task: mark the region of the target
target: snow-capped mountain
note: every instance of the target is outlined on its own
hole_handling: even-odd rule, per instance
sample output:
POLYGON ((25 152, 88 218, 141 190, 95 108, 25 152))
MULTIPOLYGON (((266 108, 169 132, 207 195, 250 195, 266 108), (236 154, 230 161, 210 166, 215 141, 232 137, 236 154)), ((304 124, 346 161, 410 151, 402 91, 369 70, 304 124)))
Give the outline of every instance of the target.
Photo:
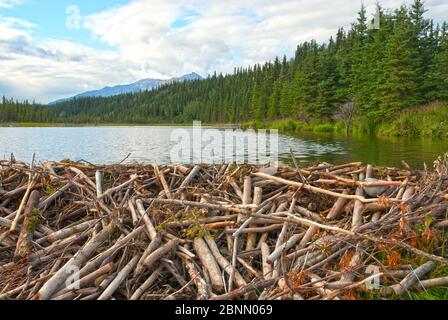
POLYGON ((194 73, 187 74, 183 76, 166 80, 154 79, 146 79, 140 80, 131 84, 125 85, 118 85, 111 87, 107 87, 103 88, 103 89, 85 92, 72 97, 55 101, 49 104, 54 104, 66 101, 71 99, 83 97, 107 97, 114 96, 122 94, 131 93, 135 93, 143 91, 148 91, 156 89, 165 84, 188 81, 199 80, 203 79, 199 74, 192 72, 194 73))

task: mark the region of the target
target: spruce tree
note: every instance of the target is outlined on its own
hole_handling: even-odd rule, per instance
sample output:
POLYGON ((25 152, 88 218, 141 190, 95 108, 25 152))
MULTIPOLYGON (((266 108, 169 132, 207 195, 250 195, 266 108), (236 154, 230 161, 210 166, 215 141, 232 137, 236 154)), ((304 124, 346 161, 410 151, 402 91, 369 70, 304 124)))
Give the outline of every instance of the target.
POLYGON ((377 112, 378 119, 385 117, 391 117, 404 108, 416 105, 419 100, 417 91, 418 87, 418 68, 415 60, 416 52, 413 43, 411 24, 406 7, 402 6, 396 13, 396 18, 394 32, 390 37, 386 46, 385 59, 384 66, 385 80, 380 86, 380 92, 382 101, 380 108, 377 112))
POLYGON ((435 89, 430 96, 431 100, 438 99, 448 100, 448 24, 445 22, 442 27, 440 34, 440 48, 435 58, 435 62, 431 71, 429 77, 435 85, 435 89))

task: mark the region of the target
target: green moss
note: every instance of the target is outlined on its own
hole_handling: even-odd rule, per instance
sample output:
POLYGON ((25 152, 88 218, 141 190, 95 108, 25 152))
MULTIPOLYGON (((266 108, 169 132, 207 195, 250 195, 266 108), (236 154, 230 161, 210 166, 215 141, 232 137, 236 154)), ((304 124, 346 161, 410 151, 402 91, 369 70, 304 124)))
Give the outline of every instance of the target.
POLYGON ((185 235, 190 238, 204 238, 208 233, 207 229, 204 227, 198 224, 197 224, 195 225, 194 225, 189 229, 185 231, 185 235))
POLYGON ((50 185, 52 184, 48 182, 46 183, 45 183, 42 189, 43 190, 45 194, 50 195, 56 192, 57 191, 57 187, 56 189, 53 185, 50 185))
MULTIPOLYGON (((34 215, 30 217, 26 226, 26 231, 31 234, 35 231, 38 225, 42 222, 41 217, 37 215, 34 215)), ((36 211, 38 211, 38 209, 33 210, 36 211)))

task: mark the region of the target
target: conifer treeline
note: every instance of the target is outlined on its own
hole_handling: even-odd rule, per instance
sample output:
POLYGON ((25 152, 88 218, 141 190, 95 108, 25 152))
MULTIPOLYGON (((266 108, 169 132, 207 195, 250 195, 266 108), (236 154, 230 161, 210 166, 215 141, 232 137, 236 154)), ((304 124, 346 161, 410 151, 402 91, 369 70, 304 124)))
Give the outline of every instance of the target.
POLYGON ((134 123, 178 123, 199 120, 210 123, 217 122, 235 123, 255 120, 259 122, 288 118, 304 121, 329 120, 341 105, 347 102, 354 102, 358 116, 373 124, 390 119, 401 110, 436 100, 448 100, 448 24, 438 25, 424 16, 425 12, 423 1, 417 0, 409 7, 403 6, 393 12, 387 11, 378 5, 380 16, 380 29, 370 28, 365 8, 360 10, 357 20, 348 31, 341 28, 326 44, 318 44, 315 40, 298 45, 294 59, 277 58, 272 62, 247 68, 236 68, 233 75, 214 74, 206 79, 166 85, 157 90, 105 98, 81 98, 49 106, 40 106, 28 103, 19 103, 3 99, 0 109, 0 121, 7 122, 134 123))

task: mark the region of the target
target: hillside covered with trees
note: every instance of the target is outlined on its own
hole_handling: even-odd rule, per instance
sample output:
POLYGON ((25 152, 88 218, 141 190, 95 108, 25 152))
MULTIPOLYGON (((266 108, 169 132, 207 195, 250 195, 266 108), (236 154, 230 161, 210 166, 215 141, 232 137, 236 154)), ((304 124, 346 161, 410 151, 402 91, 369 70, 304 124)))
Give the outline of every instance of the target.
POLYGON ((247 68, 236 68, 232 75, 213 74, 206 79, 166 85, 157 90, 106 98, 81 98, 49 106, 43 106, 26 102, 19 103, 3 98, 0 107, 0 122, 79 123, 182 123, 198 120, 209 123, 242 123, 246 122, 271 123, 277 120, 286 119, 307 123, 318 122, 334 122, 352 114, 371 126, 392 120, 405 109, 420 107, 432 101, 448 101, 448 24, 436 25, 433 20, 425 18, 424 1, 416 0, 410 8, 404 6, 392 12, 378 6, 380 17, 379 29, 371 28, 365 9, 361 9, 356 21, 349 30, 340 29, 326 44, 320 44, 315 41, 299 44, 293 59, 277 58, 273 61, 247 68), (350 106, 349 115, 344 115, 344 107, 350 106))

